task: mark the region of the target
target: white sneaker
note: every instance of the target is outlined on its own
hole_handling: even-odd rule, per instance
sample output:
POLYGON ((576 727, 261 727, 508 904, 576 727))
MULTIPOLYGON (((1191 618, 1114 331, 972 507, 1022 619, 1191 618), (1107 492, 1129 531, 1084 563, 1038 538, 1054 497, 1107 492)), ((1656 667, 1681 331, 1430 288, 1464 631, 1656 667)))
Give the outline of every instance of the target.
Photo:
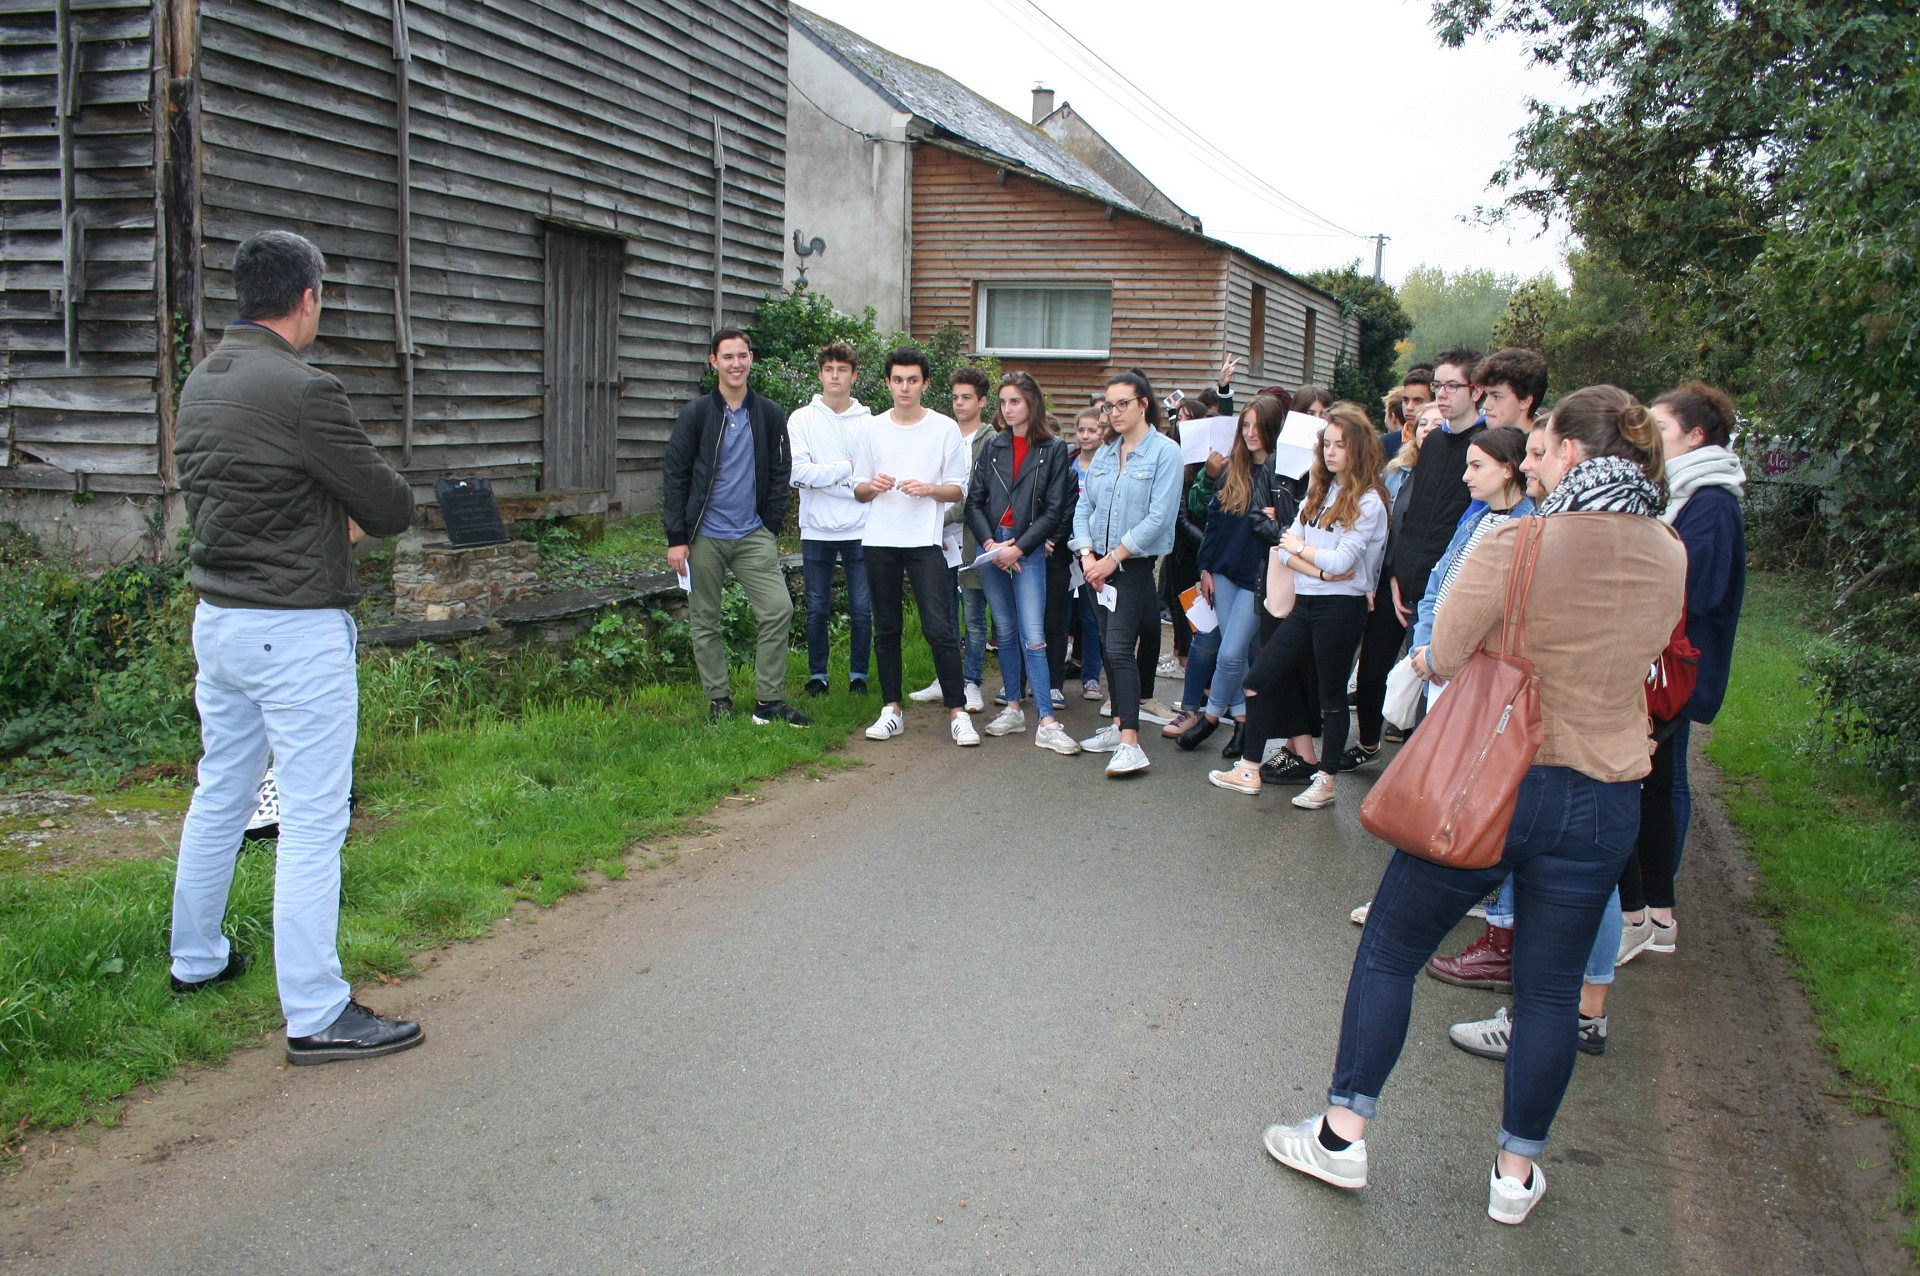
POLYGON ((1176 679, 1182 677, 1184 672, 1176 653, 1169 653, 1161 657, 1155 671, 1158 678, 1176 679))
POLYGON ((1053 707, 1056 711, 1066 708, 1066 698, 1062 690, 1054 687, 1051 691, 1051 702, 1053 707))
POLYGON ((1525 1221, 1533 1208, 1544 1197, 1545 1185, 1543 1172, 1536 1161, 1531 1172, 1531 1185, 1500 1175, 1496 1164, 1490 1175, 1489 1218, 1502 1224, 1517 1225, 1525 1221))
POLYGON ((1291 799, 1292 805, 1298 808, 1312 810, 1322 809, 1334 804, 1335 798, 1334 777, 1324 772, 1317 772, 1306 790, 1291 799))
POLYGON ((1103 699, 1100 707, 1097 714, 1102 717, 1109 717, 1113 716, 1111 696, 1109 695, 1103 699))
POLYGON ((1100 730, 1096 735, 1080 741, 1082 748, 1089 752, 1109 753, 1121 748, 1120 729, 1116 725, 1109 723, 1100 730))
POLYGON ((1229 769, 1208 771, 1209 782, 1215 786, 1232 791, 1257 796, 1261 790, 1261 782, 1257 772, 1250 777, 1237 766, 1229 769))
POLYGON ((1073 756, 1083 751, 1080 743, 1074 740, 1058 721, 1041 725, 1036 732, 1035 743, 1038 747, 1053 751, 1064 756, 1073 756))
POLYGON ((1113 753, 1106 768, 1106 774, 1110 777, 1134 773, 1146 770, 1150 765, 1150 760, 1141 747, 1136 744, 1120 744, 1113 753))
POLYGON ((1453 1024, 1449 1030, 1449 1038, 1454 1045, 1466 1052, 1484 1058, 1502 1060, 1506 1058, 1510 1044, 1513 1025, 1504 1006, 1497 1009, 1494 1016, 1486 1020, 1453 1024))
POLYGON ((980 744, 980 738, 972 723, 971 717, 963 712, 951 719, 950 730, 954 742, 961 746, 976 746, 980 744))
POLYGON ((1639 924, 1623 923, 1621 940, 1616 959, 1616 967, 1624 965, 1649 947, 1653 939, 1653 929, 1650 917, 1644 916, 1639 924))
POLYGON ((873 725, 866 730, 866 737, 871 740, 886 741, 904 732, 904 721, 902 716, 897 710, 890 708, 883 708, 873 725))
POLYGON ((1349 920, 1354 924, 1364 926, 1369 914, 1371 900, 1353 909, 1349 915, 1349 920))
POLYGON ((1330 1151, 1320 1141, 1318 1135, 1323 1117, 1314 1116, 1291 1126, 1275 1125, 1268 1128, 1264 1136, 1265 1147, 1273 1157, 1283 1165, 1340 1188, 1360 1189, 1367 1187, 1367 1157, 1364 1139, 1355 1141, 1339 1152, 1330 1151))
POLYGON ((941 682, 937 679, 926 687, 909 694, 909 700, 920 703, 928 703, 942 701, 944 693, 941 682))
POLYGON ((1651 936, 1646 950, 1650 952, 1671 954, 1676 950, 1677 930, 1677 917, 1672 924, 1663 925, 1649 915, 1648 919, 1651 929, 1651 936))
POLYGON ((1100 684, 1096 681, 1088 681, 1082 683, 1082 694, 1083 700, 1093 701, 1100 700, 1104 698, 1100 684))
POLYGON ((996 737, 1025 732, 1026 720, 1023 711, 1018 704, 1009 704, 984 728, 987 734, 996 737))
POLYGON ((1165 725, 1173 720, 1177 711, 1156 699, 1141 700, 1138 716, 1140 720, 1161 725, 1165 725))
POLYGON ((970 713, 978 713, 984 710, 984 701, 981 687, 976 683, 969 682, 965 684, 965 710, 970 713))

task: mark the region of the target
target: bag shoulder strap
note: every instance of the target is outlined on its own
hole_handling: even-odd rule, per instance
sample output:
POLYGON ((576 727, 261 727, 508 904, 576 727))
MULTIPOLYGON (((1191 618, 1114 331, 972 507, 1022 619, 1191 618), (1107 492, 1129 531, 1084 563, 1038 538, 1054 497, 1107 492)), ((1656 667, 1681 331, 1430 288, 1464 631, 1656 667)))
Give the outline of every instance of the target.
POLYGON ((1529 514, 1519 520, 1518 542, 1514 548, 1507 585, 1505 613, 1503 620, 1502 645, 1503 653, 1525 658, 1526 652, 1526 633, 1525 616, 1544 532, 1544 518, 1529 514))

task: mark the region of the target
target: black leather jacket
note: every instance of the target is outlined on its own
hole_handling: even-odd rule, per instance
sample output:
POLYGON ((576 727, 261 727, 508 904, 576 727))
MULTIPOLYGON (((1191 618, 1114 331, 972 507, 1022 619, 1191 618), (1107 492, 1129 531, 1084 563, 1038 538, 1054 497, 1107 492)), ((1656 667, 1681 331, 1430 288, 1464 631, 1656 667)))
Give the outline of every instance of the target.
MULTIPOLYGON (((1293 521, 1298 511, 1298 502, 1286 480, 1276 480, 1270 461, 1257 467, 1252 476, 1253 497, 1249 514, 1249 532, 1253 537, 1270 547, 1278 545, 1283 532, 1293 521), (1272 518, 1263 511, 1270 506, 1276 511, 1272 518)), ((1257 577, 1255 592, 1257 601, 1264 605, 1267 576, 1264 565, 1257 577)))
POLYGON ((1071 530, 1073 514, 1078 497, 1078 480, 1071 464, 1076 449, 1057 436, 1031 446, 1016 478, 1013 472, 1013 434, 1003 429, 987 441, 974 464, 966 501, 967 525, 979 543, 1003 540, 1008 529, 1025 557, 1043 551, 1048 540, 1064 541, 1071 530), (1012 529, 1002 528, 1002 520, 1011 507, 1013 516, 1012 529))

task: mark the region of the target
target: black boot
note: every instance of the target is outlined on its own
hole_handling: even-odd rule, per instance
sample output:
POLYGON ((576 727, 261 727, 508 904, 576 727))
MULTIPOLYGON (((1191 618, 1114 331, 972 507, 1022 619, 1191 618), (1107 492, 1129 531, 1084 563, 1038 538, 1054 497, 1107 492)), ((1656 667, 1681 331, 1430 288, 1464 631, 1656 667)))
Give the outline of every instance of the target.
POLYGON ((1222 751, 1221 755, 1223 759, 1234 760, 1242 757, 1245 734, 1245 722, 1235 720, 1233 726, 1233 730, 1229 741, 1222 751))
POLYGON ((1183 751, 1194 751, 1220 726, 1218 721, 1202 713, 1196 721, 1176 738, 1177 746, 1183 751))

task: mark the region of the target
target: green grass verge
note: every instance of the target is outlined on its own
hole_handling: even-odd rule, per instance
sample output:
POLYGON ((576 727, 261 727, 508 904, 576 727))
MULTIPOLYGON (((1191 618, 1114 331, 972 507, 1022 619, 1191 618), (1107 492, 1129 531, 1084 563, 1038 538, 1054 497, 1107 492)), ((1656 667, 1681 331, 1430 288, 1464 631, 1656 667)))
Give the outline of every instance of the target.
MULTIPOLYGON (((1747 834, 1761 874, 1759 904, 1772 917, 1786 951, 1799 968, 1823 1037, 1847 1078, 1845 1090, 1885 1097, 1894 1102, 1858 1106, 1884 1115, 1899 1135, 1906 1178, 1902 1199, 1886 1205, 1909 1210, 1920 1193, 1920 1109, 1920 1081, 1920 839, 1898 802, 1865 768, 1822 762, 1804 750, 1819 718, 1814 694, 1799 681, 1808 650, 1823 640, 1809 618, 1818 601, 1788 579, 1757 574, 1751 578, 1728 696, 1714 727, 1709 755, 1726 777, 1724 796, 1729 817, 1747 834)), ((1920 1249, 1919 1226, 1906 1239, 1920 1249)))
MULTIPOLYGON (((697 684, 652 685, 615 698, 538 706, 513 719, 399 735, 362 735, 356 760, 356 788, 380 824, 345 848, 340 945, 348 977, 405 976, 414 954, 431 946, 482 934, 520 899, 548 905, 584 884, 583 872, 622 876, 630 844, 671 829, 744 786, 823 757, 878 712, 878 696, 802 699, 815 728, 755 727, 744 715, 717 729, 706 723, 706 702, 697 684)), ((0 1131, 118 1119, 119 1099, 140 1083, 166 1078, 183 1065, 217 1062, 233 1048, 281 1026, 271 959, 272 855, 252 846, 240 855, 228 916, 228 932, 260 962, 232 987, 180 1000, 169 992, 167 948, 173 861, 110 864, 80 873, 0 872, 0 1131)), ((930 677, 931 662, 910 618, 904 646, 910 685, 930 677)), ((752 686, 744 674, 736 676, 735 703, 751 705, 752 686)), ((787 685, 803 686, 804 656, 795 650, 787 685)), ((835 686, 845 687, 845 656, 834 664, 835 686)))

